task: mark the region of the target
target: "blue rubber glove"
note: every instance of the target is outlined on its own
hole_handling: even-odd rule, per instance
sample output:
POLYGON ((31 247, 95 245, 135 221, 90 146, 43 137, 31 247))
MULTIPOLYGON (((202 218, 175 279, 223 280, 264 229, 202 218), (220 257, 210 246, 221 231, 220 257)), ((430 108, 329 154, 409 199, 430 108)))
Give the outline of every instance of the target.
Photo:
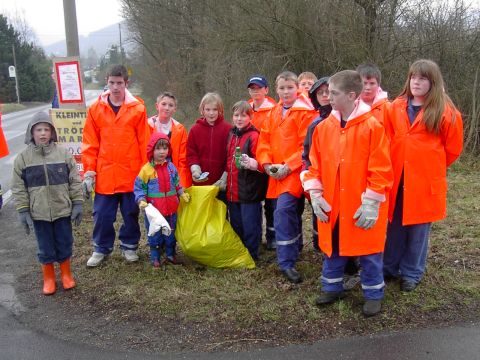
POLYGON ((72 209, 71 218, 72 222, 75 226, 79 226, 81 223, 83 216, 83 209, 82 204, 73 204, 72 209))
POLYGON ((19 212, 19 216, 21 224, 24 226, 26 235, 29 235, 31 230, 29 229, 33 228, 33 221, 31 217, 30 211, 26 210, 28 211, 25 211, 19 212))

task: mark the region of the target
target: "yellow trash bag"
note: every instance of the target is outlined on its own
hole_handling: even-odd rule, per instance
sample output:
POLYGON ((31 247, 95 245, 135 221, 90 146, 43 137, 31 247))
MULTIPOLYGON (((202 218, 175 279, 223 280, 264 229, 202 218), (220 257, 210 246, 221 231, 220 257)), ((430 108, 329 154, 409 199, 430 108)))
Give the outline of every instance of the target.
POLYGON ((189 203, 181 202, 178 211, 177 224, 175 234, 176 239, 181 248, 183 253, 198 263, 217 268, 243 268, 254 269, 256 264, 226 218, 226 205, 215 197, 219 190, 217 186, 193 186, 184 190, 192 196, 189 203))

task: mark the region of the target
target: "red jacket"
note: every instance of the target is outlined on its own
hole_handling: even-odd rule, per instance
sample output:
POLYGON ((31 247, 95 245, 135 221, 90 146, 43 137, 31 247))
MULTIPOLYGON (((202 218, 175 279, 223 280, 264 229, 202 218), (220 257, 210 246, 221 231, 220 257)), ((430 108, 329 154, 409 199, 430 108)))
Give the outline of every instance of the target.
POLYGON ((281 102, 271 110, 269 117, 264 123, 261 129, 257 149, 257 160, 262 166, 266 164, 287 164, 292 172, 285 178, 279 181, 269 176, 269 184, 266 198, 276 198, 281 194, 287 192, 296 197, 300 197, 303 191, 299 176, 302 164, 302 156, 304 139, 309 125, 318 114, 305 96, 300 95, 292 106, 282 117, 283 105, 281 102))
POLYGON ((391 142, 391 154, 394 172, 394 182, 390 197, 389 219, 392 220, 399 185, 402 173, 404 174, 404 184, 403 225, 426 223, 443 219, 446 215, 447 169, 461 154, 463 146, 463 127, 461 114, 447 106, 442 116, 440 131, 439 135, 428 132, 423 122, 423 109, 419 112, 411 126, 407 112, 407 99, 402 97, 396 99, 393 103, 385 126, 391 142))
MULTIPOLYGON (((172 124, 171 131, 169 135, 172 154, 171 157, 173 163, 177 169, 180 176, 180 180, 182 187, 187 188, 192 185, 192 179, 190 170, 187 164, 186 156, 187 140, 188 136, 187 131, 183 125, 174 119, 172 117, 172 124)), ((156 124, 158 120, 157 116, 153 116, 148 119, 151 134, 157 130, 156 124)))
POLYGON ((135 178, 143 164, 147 162, 146 153, 146 145, 148 141, 149 132, 147 122, 146 110, 142 100, 135 97, 127 90, 125 90, 125 101, 116 115, 108 103, 108 92, 103 93, 95 103, 89 108, 87 117, 83 131, 82 149, 82 161, 85 172, 90 171, 96 171, 96 179, 95 192, 102 194, 110 194, 126 192, 132 192, 135 178))
POLYGON ((1 158, 8 155, 9 153, 8 145, 3 132, 1 120, 2 117, 2 113, 0 111, 0 158, 1 158))
POLYGON ((226 170, 228 175, 227 180, 227 200, 233 202, 247 203, 252 202, 259 202, 265 199, 268 183, 268 177, 260 166, 258 171, 254 171, 246 169, 238 169, 235 164, 235 160, 234 156, 236 147, 240 147, 242 154, 246 154, 250 157, 255 158, 259 131, 251 124, 242 130, 235 127, 231 130, 227 147, 227 157, 226 170))
POLYGON ((311 165, 304 177, 304 186, 306 191, 313 189, 323 189, 323 196, 333 209, 329 215, 329 223, 318 222, 318 236, 320 248, 330 257, 332 253, 332 231, 338 218, 339 224, 339 255, 344 256, 357 256, 383 252, 384 247, 387 223, 388 201, 384 201, 387 197, 393 182, 393 175, 391 162, 389 154, 389 144, 383 126, 369 113, 370 107, 362 102, 358 102, 356 114, 352 114, 345 127, 341 129, 338 111, 332 111, 328 118, 321 122, 315 129, 310 154, 311 165), (355 226, 354 214, 361 204, 362 192, 369 197, 381 201, 379 217, 376 223, 371 229, 367 230, 355 226))
POLYGON ((220 178, 225 170, 226 162, 226 151, 229 132, 232 126, 228 123, 220 115, 213 125, 209 125, 205 118, 199 118, 189 131, 187 142, 187 162, 188 168, 195 164, 201 167, 202 172, 209 172, 208 181, 197 183, 193 181, 193 185, 212 185, 220 178))
MULTIPOLYGON (((273 98, 267 96, 262 104, 258 109, 254 109, 254 114, 252 120, 251 118, 251 122, 255 127, 259 132, 264 122, 268 117, 270 113, 270 112, 277 104, 273 98)), ((251 100, 250 98, 249 103, 253 109, 254 104, 252 98, 251 100)))

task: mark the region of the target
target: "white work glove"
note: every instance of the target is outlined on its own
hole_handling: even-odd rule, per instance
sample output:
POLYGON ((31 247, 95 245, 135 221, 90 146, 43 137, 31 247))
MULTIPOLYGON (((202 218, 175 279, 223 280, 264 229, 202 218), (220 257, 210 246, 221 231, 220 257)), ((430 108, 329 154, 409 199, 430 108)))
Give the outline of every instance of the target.
POLYGON ((267 174, 268 175, 275 178, 276 174, 281 166, 283 165, 281 164, 265 164, 264 167, 265 171, 267 174))
POLYGON ((220 179, 216 181, 213 185, 219 187, 220 191, 224 191, 226 190, 227 176, 227 172, 224 171, 220 179))
POLYGON ((194 164, 193 166, 192 164, 190 168, 193 180, 197 181, 202 173, 202 171, 199 165, 194 164))
POLYGON ((283 164, 279 166, 277 172, 272 174, 272 178, 273 177, 277 180, 281 180, 288 176, 291 172, 287 164, 283 164))
POLYGON ((90 194, 93 192, 95 188, 96 172, 92 171, 86 171, 84 175, 84 179, 82 183, 83 194, 85 199, 89 199, 90 198, 90 194))
POLYGON ((378 218, 379 212, 380 202, 372 199, 366 198, 362 193, 361 200, 362 198, 362 203, 355 213, 352 219, 358 219, 355 225, 366 230, 372 228, 375 224, 378 218))
POLYGON ((171 229, 168 227, 162 227, 161 229, 161 233, 166 236, 170 236, 171 234, 171 229))
POLYGON ((312 207, 314 212, 317 217, 322 223, 327 223, 329 220, 329 216, 326 214, 332 210, 330 205, 323 197, 323 192, 320 190, 310 190, 309 192, 311 200, 312 207))
POLYGON ((242 168, 254 171, 258 169, 258 163, 255 159, 250 157, 246 154, 242 154, 241 156, 240 163, 242 168))

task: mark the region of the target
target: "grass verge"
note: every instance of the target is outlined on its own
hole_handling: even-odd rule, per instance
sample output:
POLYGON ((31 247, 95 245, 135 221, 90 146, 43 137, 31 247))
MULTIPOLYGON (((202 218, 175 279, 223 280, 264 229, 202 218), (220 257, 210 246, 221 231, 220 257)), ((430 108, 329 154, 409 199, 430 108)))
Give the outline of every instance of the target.
POLYGON ((323 338, 375 333, 380 331, 432 326, 480 318, 480 219, 478 215, 480 208, 480 167, 478 163, 466 160, 454 166, 449 175, 448 219, 434 224, 432 231, 427 275, 414 293, 401 293, 397 282, 388 282, 382 314, 366 320, 361 314, 362 294, 358 287, 351 291, 348 297, 330 306, 318 309, 314 304, 318 291, 318 279, 321 268, 321 257, 311 248, 310 211, 304 213, 304 237, 306 244, 297 267, 306 279, 301 285, 292 285, 283 280, 276 266, 274 253, 263 252, 255 270, 223 270, 207 268, 192 262, 180 255, 185 262, 185 266, 169 266, 154 270, 149 263, 145 235, 143 234, 139 251, 140 261, 134 264, 124 263, 117 248, 107 262, 96 269, 87 269, 85 263, 91 253, 90 236, 92 227, 91 206, 87 204, 84 223, 77 229, 73 265, 79 284, 74 296, 62 297, 58 300, 73 311, 119 324, 127 322, 141 324, 144 334, 151 330, 156 340, 147 340, 145 346, 163 350, 173 348, 177 350, 238 350, 246 347, 284 345, 294 343, 308 343, 323 338))

